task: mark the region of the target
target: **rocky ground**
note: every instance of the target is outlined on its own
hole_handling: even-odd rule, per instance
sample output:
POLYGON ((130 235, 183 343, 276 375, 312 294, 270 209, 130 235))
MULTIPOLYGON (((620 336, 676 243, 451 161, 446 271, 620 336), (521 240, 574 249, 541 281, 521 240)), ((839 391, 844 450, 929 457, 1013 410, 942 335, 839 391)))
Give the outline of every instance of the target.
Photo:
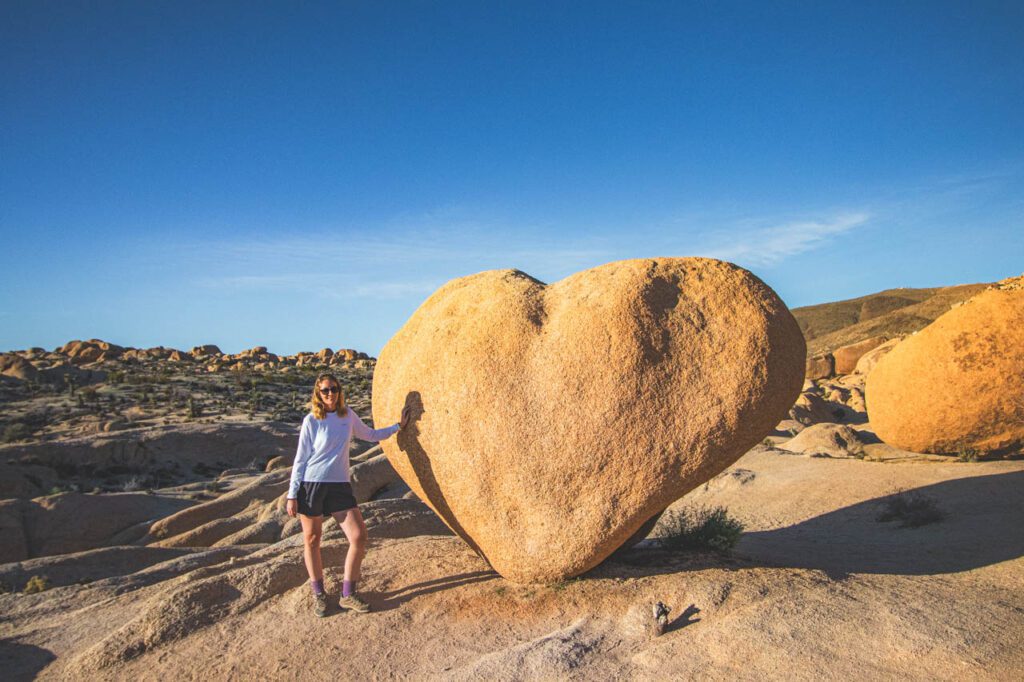
MULTIPOLYGON (((166 518, 145 543, 33 560, 0 566, 0 577, 11 580, 46 574, 55 586, 41 593, 0 595, 0 656, 11 679, 236 678, 302 678, 329 673, 342 679, 585 679, 600 678, 821 679, 1019 679, 1024 672, 1024 562, 1019 527, 1024 509, 1023 462, 956 463, 882 462, 794 454, 763 445, 674 506, 682 509, 724 504, 747 528, 733 554, 665 549, 648 540, 575 580, 545 585, 515 585, 499 577, 416 499, 379 500, 363 505, 372 538, 362 591, 376 611, 362 616, 336 611, 323 620, 313 617, 298 536, 256 537, 252 519, 240 524, 248 535, 227 539, 225 527, 210 533, 209 517, 230 518, 212 501, 166 518), (930 501, 940 517, 918 527, 905 526, 915 515, 881 518, 907 490, 930 501), (667 632, 655 637, 650 609, 659 600, 671 609, 667 632)), ((246 506, 235 515, 280 516, 279 500, 266 501, 282 482, 273 471, 249 481, 246 506)), ((345 541, 336 527, 325 538, 329 588, 336 591, 345 541)))
MULTIPOLYGON (((1024 460, 977 461, 974 452, 943 456, 897 450, 876 437, 865 412, 863 372, 810 380, 786 421, 734 465, 669 508, 648 539, 576 579, 550 584, 516 585, 498 576, 399 481, 378 448, 354 456, 353 482, 372 537, 361 590, 375 612, 360 616, 335 610, 324 620, 312 615, 297 522, 283 513, 283 500, 297 425, 311 380, 322 366, 338 373, 356 410, 369 417, 370 359, 270 359, 264 351, 209 361, 211 350, 143 360, 129 349, 76 364, 67 348, 55 353, 21 352, 38 374, 2 383, 4 425, 28 424, 3 447, 5 495, 0 507, 0 662, 8 679, 304 678, 329 674, 342 679, 675 679, 1020 679, 1024 674, 1024 542, 1024 460), (679 515, 720 507, 745 528, 732 552, 688 548, 675 541, 679 515), (658 637, 651 612, 658 601, 670 608, 668 628, 658 637), (78 377, 75 383, 39 378, 54 367, 78 377), (122 427, 95 428, 120 419, 122 427), (255 388, 261 399, 244 403, 255 388)), ((329 590, 337 591, 345 539, 332 522, 324 538, 329 590)))

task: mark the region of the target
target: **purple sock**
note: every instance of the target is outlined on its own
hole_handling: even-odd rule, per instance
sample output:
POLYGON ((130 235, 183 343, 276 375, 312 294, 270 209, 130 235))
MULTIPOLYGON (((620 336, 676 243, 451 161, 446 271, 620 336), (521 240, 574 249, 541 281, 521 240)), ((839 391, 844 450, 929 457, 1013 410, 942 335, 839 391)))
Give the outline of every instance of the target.
POLYGON ((354 595, 354 585, 355 581, 349 580, 343 580, 342 597, 348 597, 354 595))
POLYGON ((324 593, 324 587, 323 580, 310 580, 312 590, 315 595, 320 595, 324 593))

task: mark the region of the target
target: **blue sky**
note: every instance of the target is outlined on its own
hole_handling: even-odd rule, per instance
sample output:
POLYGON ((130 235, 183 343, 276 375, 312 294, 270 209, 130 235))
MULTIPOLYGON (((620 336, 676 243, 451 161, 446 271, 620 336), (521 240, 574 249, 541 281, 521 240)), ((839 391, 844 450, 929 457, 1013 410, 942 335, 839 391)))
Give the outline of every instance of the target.
POLYGON ((375 354, 433 289, 452 278, 492 268, 519 268, 549 283, 581 269, 624 258, 705 255, 733 260, 757 273, 792 307, 847 298, 895 286, 932 286, 1001 279, 1024 269, 1024 2, 743 3, 622 2, 277 2, 5 2, 0 10, 0 349, 56 346, 72 338, 97 337, 133 346, 218 344, 227 352, 262 344, 279 353, 349 346, 375 354))

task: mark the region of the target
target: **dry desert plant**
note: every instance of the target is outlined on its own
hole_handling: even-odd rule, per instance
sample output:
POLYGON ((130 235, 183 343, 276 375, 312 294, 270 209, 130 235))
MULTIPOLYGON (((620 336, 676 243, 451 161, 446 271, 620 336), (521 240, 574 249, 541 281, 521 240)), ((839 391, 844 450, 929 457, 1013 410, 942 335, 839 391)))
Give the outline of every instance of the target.
POLYGON ((27 582, 23 591, 26 594, 40 593, 50 588, 50 580, 45 576, 32 576, 27 582))
POLYGON ((945 518, 945 514, 938 507, 934 499, 917 491, 906 492, 900 491, 883 500, 883 509, 875 519, 880 522, 898 521, 901 528, 915 528, 937 522, 945 518))
POLYGON ((684 510, 672 510, 667 512, 660 523, 664 529, 664 534, 656 540, 663 548, 676 550, 691 549, 708 549, 718 552, 727 553, 736 545, 744 527, 742 523, 729 515, 725 507, 699 508, 684 510))

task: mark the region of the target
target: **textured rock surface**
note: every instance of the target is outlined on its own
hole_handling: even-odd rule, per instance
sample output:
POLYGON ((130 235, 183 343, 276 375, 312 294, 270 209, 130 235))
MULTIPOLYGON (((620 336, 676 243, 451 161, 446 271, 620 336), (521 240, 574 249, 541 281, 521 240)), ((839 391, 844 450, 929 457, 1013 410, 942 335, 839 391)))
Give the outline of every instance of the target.
POLYGON ((877 365, 878 361, 894 348, 903 338, 895 338, 888 341, 863 354, 857 362, 855 368, 855 373, 866 375, 877 365))
POLYGON ((1024 445, 1024 291, 1013 288, 1011 279, 1009 287, 988 289, 962 305, 952 309, 920 332, 904 340, 879 361, 867 378, 866 395, 869 416, 878 436, 891 445, 918 452, 955 453, 965 448, 987 453, 1012 452, 1024 445))
POLYGON ((887 341, 886 337, 879 336, 870 338, 860 342, 844 346, 835 350, 833 354, 835 361, 835 374, 849 374, 854 372, 861 357, 866 353, 878 347, 887 341))
POLYGON ((0 500, 0 557, 5 561, 19 561, 24 559, 89 550, 106 545, 121 532, 137 524, 175 512, 192 503, 186 500, 177 500, 142 494, 90 495, 78 493, 64 493, 28 500, 0 500))
MULTIPOLYGON (((208 502, 188 508, 160 519, 150 527, 148 539, 164 540, 166 546, 197 546, 201 541, 168 542, 182 533, 193 533, 208 524, 232 517, 247 509, 253 508, 256 503, 265 503, 273 501, 280 497, 287 489, 291 473, 289 469, 279 469, 260 476, 247 485, 208 502)), ((238 529, 233 529, 218 537, 223 537, 238 529)))
POLYGON ((833 422, 838 418, 832 411, 827 401, 814 392, 807 391, 800 394, 788 413, 789 418, 804 425, 808 425, 823 422, 833 422))
POLYGON ((381 454, 351 467, 350 472, 350 477, 353 493, 358 503, 369 501, 376 493, 388 485, 400 480, 398 475, 385 455, 381 454))
POLYGON ((412 489, 505 577, 522 582, 554 580, 576 575, 598 564, 670 503, 724 469, 767 434, 783 418, 801 390, 806 348, 799 327, 781 300, 757 278, 737 266, 709 259, 626 260, 581 272, 548 286, 519 271, 489 271, 449 282, 426 301, 382 350, 374 377, 374 420, 377 425, 397 421, 404 405, 412 407, 412 422, 395 438, 384 442, 385 454, 412 489))
POLYGON ((778 446, 781 449, 811 455, 826 455, 832 457, 853 457, 864 454, 864 443, 857 431, 846 425, 825 423, 811 425, 790 440, 778 446))
POLYGON ((805 378, 810 380, 821 379, 832 377, 835 373, 835 361, 832 353, 827 353, 823 355, 807 358, 805 370, 805 378))

